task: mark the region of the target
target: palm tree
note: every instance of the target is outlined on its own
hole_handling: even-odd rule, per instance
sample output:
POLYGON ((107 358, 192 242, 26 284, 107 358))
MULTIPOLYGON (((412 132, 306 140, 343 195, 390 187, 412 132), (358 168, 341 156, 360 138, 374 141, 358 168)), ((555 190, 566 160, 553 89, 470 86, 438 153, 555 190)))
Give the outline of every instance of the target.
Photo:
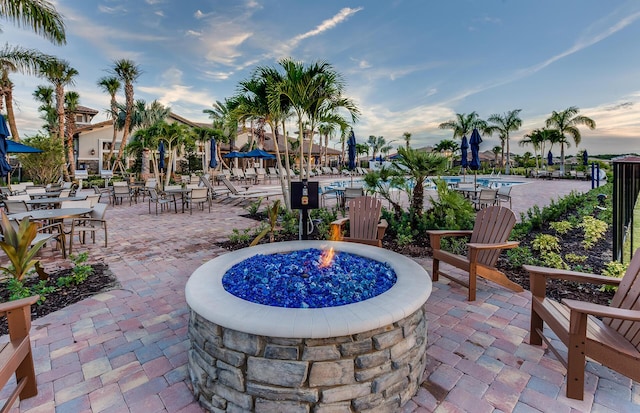
POLYGON ((43 0, 5 0, 0 3, 0 16, 12 20, 19 26, 29 26, 34 32, 55 44, 61 45, 66 43, 65 29, 62 17, 50 2, 43 0))
POLYGON ((38 112, 42 112, 41 118, 46 122, 43 128, 50 134, 54 134, 57 129, 58 118, 54 104, 54 90, 52 87, 48 86, 39 85, 33 93, 32 96, 42 104, 38 108, 38 112))
POLYGON ((113 120, 113 129, 112 140, 108 157, 107 169, 111 169, 110 162, 112 158, 117 139, 117 134, 118 130, 116 127, 116 122, 114 116, 117 112, 117 103, 116 96, 122 86, 120 80, 114 76, 105 76, 98 80, 97 84, 102 90, 110 95, 110 109, 108 112, 111 116, 113 120))
POLYGON ((506 112, 502 115, 498 114, 493 114, 486 120, 492 124, 487 126, 484 131, 490 135, 494 132, 499 132, 501 139, 506 142, 506 153, 507 157, 505 171, 507 175, 510 173, 510 146, 509 133, 512 131, 517 131, 523 123, 519 115, 522 109, 517 109, 506 112))
POLYGON ((385 149, 386 151, 391 149, 383 136, 378 136, 370 135, 366 143, 371 147, 372 151, 372 158, 375 162, 376 158, 376 155, 378 152, 383 153, 385 149))
MULTIPOLYGON (((350 99, 343 97, 344 83, 340 74, 335 71, 331 65, 325 62, 312 63, 306 68, 302 62, 296 62, 291 59, 282 59, 279 63, 284 70, 283 81, 277 84, 269 85, 270 107, 281 113, 282 104, 287 104, 296 115, 298 123, 298 131, 305 131, 305 121, 307 121, 312 137, 316 124, 331 113, 340 109, 346 109, 350 114, 353 122, 357 121, 358 110, 355 105, 350 99)), ((300 157, 301 173, 304 160, 304 134, 300 133, 298 137, 300 144, 300 157)), ((306 180, 310 177, 311 167, 311 162, 307 162, 306 180)), ((311 159, 312 141, 310 141, 307 159, 311 159)), ((302 172, 300 177, 305 178, 302 172)))
POLYGON ((453 139, 460 138, 470 134, 475 127, 483 131, 486 127, 486 122, 478 117, 478 113, 474 111, 469 114, 456 114, 456 119, 444 122, 439 125, 439 129, 453 129, 453 139))
POLYGON ((126 111, 121 144, 114 165, 114 170, 117 167, 123 156, 125 146, 126 146, 129 134, 134 104, 134 90, 133 83, 136 82, 141 73, 139 66, 129 59, 121 59, 114 62, 114 65, 112 71, 119 80, 124 83, 125 99, 125 105, 126 111))
POLYGON ((76 157, 74 153, 73 137, 75 133, 76 129, 75 113, 79 104, 80 95, 74 91, 67 91, 64 98, 65 108, 65 143, 67 150, 67 156, 70 160, 69 165, 70 176, 75 177, 75 171, 76 157))
POLYGON ((541 129, 536 129, 529 133, 530 134, 525 134, 523 138, 519 143, 519 146, 532 145, 534 152, 534 156, 536 160, 536 169, 539 169, 539 156, 540 158, 544 156, 545 142, 549 141, 551 144, 553 140, 551 137, 552 131, 543 128, 541 129))
POLYGON ((239 124, 237 115, 234 111, 240 103, 236 97, 234 98, 228 98, 223 102, 217 101, 212 105, 214 109, 204 109, 203 113, 208 114, 213 121, 212 125, 214 129, 220 130, 227 141, 229 142, 230 150, 233 150, 235 143, 235 139, 237 135, 238 125, 239 124))
POLYGON ((459 144, 454 140, 444 139, 434 146, 433 150, 436 152, 444 153, 444 156, 447 161, 447 166, 449 167, 453 160, 454 155, 460 148, 459 144))
POLYGON ((502 147, 499 145, 497 145, 492 148, 492 152, 494 155, 494 165, 498 165, 498 156, 502 151, 502 147))
POLYGON ((582 115, 578 115, 579 111, 578 107, 572 106, 560 112, 553 111, 549 118, 546 121, 546 127, 556 129, 560 134, 561 138, 560 142, 561 148, 561 158, 560 173, 564 175, 565 155, 564 149, 565 145, 569 146, 569 142, 567 140, 567 135, 571 136, 577 148, 581 140, 581 134, 578 125, 584 125, 592 130, 596 128, 596 125, 595 121, 588 117, 582 115))
POLYGON ((400 147, 398 151, 399 156, 394 165, 400 166, 399 170, 404 174, 408 173, 414 184, 410 205, 410 214, 412 218, 412 222, 416 223, 416 218, 422 215, 424 207, 424 182, 428 176, 442 173, 446 167, 447 159, 441 155, 408 149, 400 147))
MULTIPOLYGON (((58 46, 66 43, 66 38, 62 17, 49 2, 42 0, 16 0, 8 1, 0 1, 0 16, 12 21, 20 26, 28 26, 37 34, 42 36, 58 46)), ((9 73, 16 72, 27 74, 35 74, 46 60, 53 58, 36 50, 27 49, 17 46, 11 46, 7 44, 0 52, 0 111, 6 105, 8 121, 12 136, 16 141, 20 140, 18 130, 16 125, 13 104, 13 84, 9 78, 9 73)))
POLYGON ((410 147, 410 143, 412 134, 409 132, 404 132, 403 135, 405 141, 407 151, 410 147))

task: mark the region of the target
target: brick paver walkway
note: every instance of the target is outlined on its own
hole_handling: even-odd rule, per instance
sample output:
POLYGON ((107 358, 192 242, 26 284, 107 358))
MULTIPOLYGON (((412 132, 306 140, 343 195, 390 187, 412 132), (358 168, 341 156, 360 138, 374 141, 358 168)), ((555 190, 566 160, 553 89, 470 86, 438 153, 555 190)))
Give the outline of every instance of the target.
MULTIPOLYGON (((188 311, 184 297, 184 285, 192 271, 203 263, 225 252, 213 243, 227 239, 233 228, 241 229, 255 226, 256 222, 239 216, 245 210, 231 204, 215 203, 211 212, 149 214, 146 202, 131 206, 110 206, 107 213, 109 225, 109 247, 103 249, 100 234, 96 244, 81 248, 90 252, 90 261, 105 261, 118 279, 121 286, 34 321, 32 335, 38 381, 39 395, 21 402, 12 412, 144 412, 202 412, 190 393, 187 366, 187 331, 188 311)), ((415 397, 405 405, 403 412, 640 412, 640 385, 594 363, 588 363, 586 401, 578 402, 564 397, 564 368, 552 355, 540 348, 527 345, 530 293, 515 294, 480 281, 477 302, 466 303, 466 291, 455 284, 436 283, 426 306, 429 317, 429 360, 424 383, 415 397)), ((514 189, 514 209, 527 209, 531 198, 543 202, 548 199, 551 190, 567 193, 571 187, 554 187, 553 182, 535 182, 526 188, 514 189)), ((43 255, 48 269, 63 264, 60 256, 48 248, 43 255)), ((419 260, 429 270, 430 259, 419 260)))

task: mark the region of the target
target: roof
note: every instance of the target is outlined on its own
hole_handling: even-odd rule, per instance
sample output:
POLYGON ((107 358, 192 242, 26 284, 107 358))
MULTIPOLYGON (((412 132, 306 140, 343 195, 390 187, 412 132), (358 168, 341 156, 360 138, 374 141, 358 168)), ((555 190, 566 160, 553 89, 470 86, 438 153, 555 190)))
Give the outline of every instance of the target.
POLYGON ((100 112, 99 111, 85 106, 79 105, 77 105, 75 111, 73 112, 78 113, 84 113, 92 115, 96 115, 100 112))

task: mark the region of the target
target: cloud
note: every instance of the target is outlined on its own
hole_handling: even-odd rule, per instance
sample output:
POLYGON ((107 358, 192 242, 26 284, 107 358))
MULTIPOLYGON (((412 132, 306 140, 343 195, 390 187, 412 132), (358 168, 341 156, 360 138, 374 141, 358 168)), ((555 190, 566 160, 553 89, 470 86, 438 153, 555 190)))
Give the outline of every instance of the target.
POLYGON ((101 13, 110 14, 123 14, 127 13, 127 9, 122 5, 121 5, 114 7, 109 7, 102 5, 98 5, 98 9, 101 13))
POLYGON ((166 106, 190 104, 201 108, 209 106, 214 100, 212 96, 205 92, 196 90, 191 86, 187 86, 183 84, 183 72, 176 68, 170 68, 162 73, 160 80, 160 84, 153 86, 137 86, 136 89, 149 95, 154 96, 161 103, 166 106))

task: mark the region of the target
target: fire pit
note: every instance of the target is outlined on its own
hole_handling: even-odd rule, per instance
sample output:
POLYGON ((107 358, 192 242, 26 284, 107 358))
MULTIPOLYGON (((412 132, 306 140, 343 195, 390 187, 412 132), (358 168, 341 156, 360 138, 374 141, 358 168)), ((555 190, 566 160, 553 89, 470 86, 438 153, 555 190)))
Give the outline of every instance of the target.
POLYGON ((191 347, 189 354, 189 367, 194 393, 202 405, 210 411, 268 411, 307 412, 327 409, 331 411, 364 411, 372 409, 390 411, 398 409, 414 395, 421 381, 426 359, 426 320, 423 306, 431 292, 430 278, 424 269, 414 261, 401 255, 375 247, 343 242, 297 241, 261 245, 232 252, 209 261, 196 270, 187 282, 186 297, 191 313, 189 328, 191 347), (260 254, 272 254, 313 248, 324 249, 330 247, 336 250, 386 262, 395 272, 397 279, 391 288, 375 297, 351 304, 320 308, 286 308, 257 304, 237 297, 224 290, 222 279, 226 271, 236 264, 260 254))

